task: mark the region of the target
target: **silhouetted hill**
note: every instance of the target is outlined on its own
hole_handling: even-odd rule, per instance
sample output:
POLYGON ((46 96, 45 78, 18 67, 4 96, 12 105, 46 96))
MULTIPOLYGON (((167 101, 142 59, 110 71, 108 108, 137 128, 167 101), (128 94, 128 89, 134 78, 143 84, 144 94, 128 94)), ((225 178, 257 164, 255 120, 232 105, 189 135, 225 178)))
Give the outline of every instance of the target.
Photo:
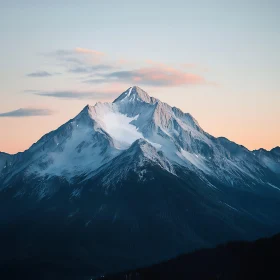
MULTIPOLYGON (((100 279, 107 280, 142 280, 151 279, 172 280, 178 279, 197 280, 201 279, 206 280, 235 280, 280 279, 279 261, 280 251, 280 233, 270 238, 262 239, 252 242, 231 242, 212 249, 203 249, 195 252, 180 256, 174 259, 148 267, 113 275, 102 276, 100 279)), ((55 257, 49 256, 43 253, 35 257, 28 257, 6 261, 1 261, 0 266, 0 279, 11 280, 15 279, 26 280, 89 280, 98 279, 97 274, 102 275, 102 272, 95 267, 85 258, 72 258, 66 255, 59 254, 55 257)))
POLYGON ((276 279, 280 279, 280 269, 279 265, 280 247, 280 233, 270 238, 262 239, 252 242, 231 242, 217 247, 213 249, 203 249, 189 254, 183 255, 171 260, 145 268, 140 269, 112 276, 108 276, 103 280, 130 280, 159 279, 164 280, 181 279, 194 280, 201 279, 206 280, 210 279, 229 280, 237 280, 276 279))

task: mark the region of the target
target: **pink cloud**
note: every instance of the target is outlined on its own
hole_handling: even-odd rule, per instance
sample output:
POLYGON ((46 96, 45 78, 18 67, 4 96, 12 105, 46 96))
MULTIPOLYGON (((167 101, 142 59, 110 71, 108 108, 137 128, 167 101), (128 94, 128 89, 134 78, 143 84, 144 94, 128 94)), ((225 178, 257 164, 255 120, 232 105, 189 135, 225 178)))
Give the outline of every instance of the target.
POLYGON ((148 85, 158 87, 166 86, 169 87, 192 85, 197 85, 214 84, 208 82, 205 78, 199 75, 185 72, 165 65, 160 66, 156 67, 152 67, 140 68, 132 70, 123 70, 100 74, 98 79, 91 79, 84 82, 91 83, 107 83, 114 82, 130 84, 133 82, 137 82, 140 85, 148 85))
POLYGON ((75 51, 78 53, 89 54, 98 55, 96 56, 101 56, 105 55, 104 53, 99 51, 88 49, 78 47, 74 49, 76 50, 75 51))
POLYGON ((137 84, 154 86, 159 87, 165 86, 168 87, 182 86, 191 85, 201 85, 212 84, 205 80, 205 78, 199 75, 185 72, 171 67, 164 66, 160 67, 151 67, 141 68, 134 70, 123 70, 106 73, 98 76, 101 78, 88 80, 84 82, 91 83, 107 83, 114 82, 130 84, 133 82, 137 82, 137 84))
POLYGON ((138 82, 142 80, 142 78, 140 77, 133 77, 133 81, 138 82))
POLYGON ((154 83, 156 84, 160 84, 168 86, 173 86, 192 85, 205 84, 207 83, 204 77, 194 74, 190 73, 186 73, 177 69, 171 67, 163 66, 161 67, 157 67, 145 68, 139 69, 135 71, 133 76, 141 78, 141 80, 145 81, 152 84, 154 83))
POLYGON ((66 66, 71 73, 86 74, 91 74, 91 76, 85 77, 84 83, 107 84, 116 82, 118 83, 127 84, 136 83, 140 85, 148 85, 156 87, 161 87, 163 86, 170 87, 192 85, 215 85, 207 81, 201 73, 193 73, 195 72, 190 70, 194 68, 197 70, 198 66, 194 64, 182 64, 174 67, 163 63, 150 60, 139 62, 128 61, 128 60, 122 58, 118 60, 111 60, 107 57, 104 57, 104 53, 94 50, 77 47, 71 57, 70 53, 66 51, 67 57, 63 51, 63 59, 67 62, 66 66), (87 54, 81 57, 77 54, 87 54))

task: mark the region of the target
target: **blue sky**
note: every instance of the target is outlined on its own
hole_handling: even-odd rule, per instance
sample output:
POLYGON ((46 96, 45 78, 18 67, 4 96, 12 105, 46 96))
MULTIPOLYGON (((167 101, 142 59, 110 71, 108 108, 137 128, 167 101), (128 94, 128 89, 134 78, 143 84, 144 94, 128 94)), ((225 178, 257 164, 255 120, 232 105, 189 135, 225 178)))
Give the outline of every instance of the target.
POLYGON ((280 88, 279 84, 280 68, 280 38, 279 1, 230 1, 226 0, 170 1, 129 1, 125 0, 113 1, 15 1, 1 1, 0 22, 1 45, 0 60, 0 73, 1 77, 0 92, 0 114, 12 112, 21 108, 35 112, 53 112, 53 114, 13 117, 0 118, 0 128, 5 136, 0 138, 0 151, 16 152, 27 148, 41 136, 76 114, 88 103, 93 105, 97 100, 110 101, 131 85, 137 84, 152 95, 157 97, 192 114, 206 131, 216 136, 225 136, 251 149, 262 147, 269 149, 280 144, 280 134, 275 127, 280 121, 279 105, 280 88), (24 134, 21 145, 15 142, 17 133, 24 134))

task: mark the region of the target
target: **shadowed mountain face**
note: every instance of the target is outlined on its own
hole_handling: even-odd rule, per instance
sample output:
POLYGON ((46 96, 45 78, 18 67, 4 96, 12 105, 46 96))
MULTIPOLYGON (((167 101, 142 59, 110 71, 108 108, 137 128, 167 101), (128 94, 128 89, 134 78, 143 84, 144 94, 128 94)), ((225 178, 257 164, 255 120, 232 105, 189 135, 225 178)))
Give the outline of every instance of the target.
POLYGON ((151 264, 203 247, 211 247, 230 240, 250 240, 280 232, 280 149, 251 151, 224 138, 216 138, 205 132, 191 115, 151 97, 138 87, 132 87, 123 93, 112 103, 98 103, 93 106, 87 106, 75 117, 54 131, 48 133, 24 152, 14 155, 0 154, 0 226, 0 261, 4 263, 12 260, 21 261, 39 259, 43 263, 55 262, 62 266, 71 267, 73 271, 95 267, 93 273, 114 272, 151 264))

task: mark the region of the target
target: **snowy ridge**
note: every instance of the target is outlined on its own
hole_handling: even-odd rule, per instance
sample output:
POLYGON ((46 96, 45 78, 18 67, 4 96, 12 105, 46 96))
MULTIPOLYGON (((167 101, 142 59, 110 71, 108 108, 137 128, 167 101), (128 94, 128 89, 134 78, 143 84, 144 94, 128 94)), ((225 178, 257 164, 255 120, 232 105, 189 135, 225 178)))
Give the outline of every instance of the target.
MULTIPOLYGON (((267 172, 273 172, 277 177, 280 173, 280 147, 276 148, 270 151, 260 150, 251 152, 245 148, 234 143, 224 138, 216 138, 205 132, 191 115, 148 95, 144 90, 134 86, 128 89, 111 103, 103 103, 99 102, 92 106, 87 105, 78 115, 57 129, 45 135, 25 152, 10 158, 11 164, 9 171, 0 177, 6 183, 17 174, 22 172, 27 176, 40 176, 44 177, 61 176, 70 181, 77 176, 87 176, 100 170, 115 158, 127 152, 131 153, 130 148, 137 143, 144 149, 143 156, 147 161, 155 163, 167 172, 174 173, 173 165, 178 165, 189 170, 212 177, 231 185, 252 187, 255 182, 275 185, 275 182, 268 182, 266 176, 267 172), (143 139, 139 143, 137 139, 143 139), (246 178, 246 184, 243 183, 246 178)), ((0 171, 4 168, 4 156, 0 156, 0 171)))
POLYGON ((151 144, 147 141, 143 139, 137 139, 130 147, 130 148, 124 151, 105 166, 103 168, 110 171, 103 177, 102 181, 104 186, 112 186, 116 185, 123 180, 127 179, 128 174, 132 171, 137 175, 139 181, 143 181, 148 180, 149 176, 146 176, 148 171, 147 166, 148 165, 156 167, 156 166, 176 176, 174 168, 171 162, 159 151, 151 144))

